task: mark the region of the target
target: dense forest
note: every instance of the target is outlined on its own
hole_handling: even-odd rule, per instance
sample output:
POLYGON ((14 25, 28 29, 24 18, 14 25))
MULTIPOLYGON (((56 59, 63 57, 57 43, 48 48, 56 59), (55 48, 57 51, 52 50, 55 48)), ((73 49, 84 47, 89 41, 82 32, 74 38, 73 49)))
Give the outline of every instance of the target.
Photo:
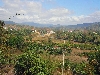
POLYGON ((0 75, 63 75, 99 75, 100 73, 100 31, 99 26, 100 28, 100 23, 96 24, 98 25, 93 25, 83 29, 67 30, 58 29, 48 28, 37 28, 32 26, 24 25, 5 25, 4 21, 1 21, 0 19, 0 75), (93 29, 97 27, 99 29, 93 29), (64 53, 64 58, 63 56, 64 53))

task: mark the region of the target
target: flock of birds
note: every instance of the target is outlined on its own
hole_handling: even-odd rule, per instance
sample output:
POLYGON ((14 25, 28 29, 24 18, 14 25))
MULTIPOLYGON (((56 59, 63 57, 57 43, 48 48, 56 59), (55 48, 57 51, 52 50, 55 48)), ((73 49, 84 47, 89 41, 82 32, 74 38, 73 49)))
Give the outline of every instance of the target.
POLYGON ((11 19, 11 17, 14 17, 20 15, 25 15, 23 14, 16 13, 16 15, 15 16, 10 16, 9 19, 11 19))

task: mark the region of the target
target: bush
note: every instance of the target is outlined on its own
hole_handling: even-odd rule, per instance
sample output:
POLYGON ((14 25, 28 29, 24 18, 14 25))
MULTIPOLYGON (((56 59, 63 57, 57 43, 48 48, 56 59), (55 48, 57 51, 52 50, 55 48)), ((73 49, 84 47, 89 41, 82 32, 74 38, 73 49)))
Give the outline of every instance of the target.
POLYGON ((18 57, 18 58, 15 65, 15 74, 18 75, 24 75, 22 74, 29 75, 52 75, 53 67, 52 63, 48 60, 45 60, 41 58, 41 57, 34 53, 28 52, 29 53, 25 53, 19 56, 18 57))

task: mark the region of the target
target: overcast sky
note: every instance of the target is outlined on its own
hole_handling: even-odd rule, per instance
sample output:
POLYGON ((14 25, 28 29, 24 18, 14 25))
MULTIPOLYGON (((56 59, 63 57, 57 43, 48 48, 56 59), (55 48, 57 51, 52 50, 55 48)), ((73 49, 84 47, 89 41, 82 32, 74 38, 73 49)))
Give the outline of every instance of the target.
POLYGON ((7 20, 13 21, 18 23, 23 22, 32 22, 46 24, 53 24, 70 25, 76 24, 83 23, 100 22, 100 0, 0 0, 0 19, 3 20, 9 21, 7 20), (23 14, 21 15, 16 16, 15 16, 17 12, 18 13, 23 14), (11 19, 9 19, 10 15, 11 17, 11 19), (14 17, 11 16, 14 16, 14 17))

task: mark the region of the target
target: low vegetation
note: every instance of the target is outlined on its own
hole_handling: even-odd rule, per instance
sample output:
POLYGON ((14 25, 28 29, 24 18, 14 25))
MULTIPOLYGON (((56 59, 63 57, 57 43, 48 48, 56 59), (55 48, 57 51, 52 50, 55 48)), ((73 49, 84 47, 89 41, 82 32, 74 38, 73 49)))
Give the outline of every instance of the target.
POLYGON ((97 29, 97 31, 89 30, 83 29, 85 30, 76 30, 72 31, 62 30, 55 30, 47 28, 38 28, 34 29, 34 27, 27 26, 13 25, 13 27, 7 25, 6 26, 4 22, 0 20, 0 75, 5 75, 5 74, 9 75, 13 74, 14 75, 61 75, 62 73, 62 68, 63 70, 65 75, 99 75, 100 73, 100 33, 97 29), (63 66, 62 60, 63 62, 62 56, 63 52, 65 56, 64 64, 63 66), (52 33, 49 31, 52 30, 52 33))

